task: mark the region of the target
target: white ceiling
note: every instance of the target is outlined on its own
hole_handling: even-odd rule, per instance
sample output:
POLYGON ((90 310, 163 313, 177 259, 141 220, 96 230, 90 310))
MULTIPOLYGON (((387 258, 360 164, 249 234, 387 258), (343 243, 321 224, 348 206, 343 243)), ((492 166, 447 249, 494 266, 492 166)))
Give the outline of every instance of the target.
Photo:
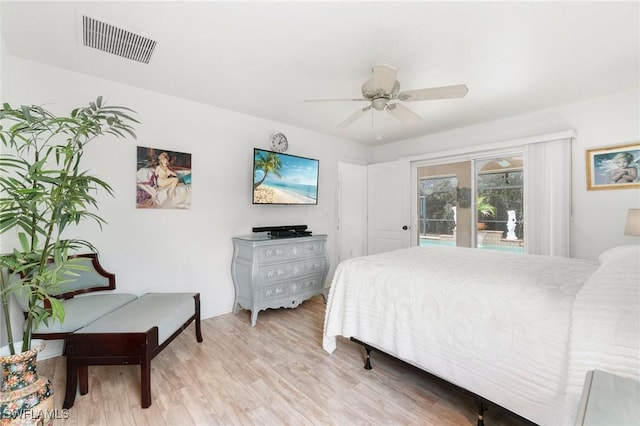
POLYGON ((640 89, 639 1, 617 2, 460 2, 296 1, 292 2, 130 1, 0 1, 2 37, 11 54, 79 72, 372 145, 376 145, 529 112, 627 90, 640 89), (335 127, 367 102, 302 102, 307 98, 360 97, 360 85, 370 77, 370 66, 381 63, 397 67, 401 91, 464 83, 470 90, 465 98, 404 103, 423 118, 418 125, 404 125, 386 112, 370 112, 344 130, 335 127), (80 45, 77 22, 81 13, 159 41, 150 63, 142 64, 80 45))

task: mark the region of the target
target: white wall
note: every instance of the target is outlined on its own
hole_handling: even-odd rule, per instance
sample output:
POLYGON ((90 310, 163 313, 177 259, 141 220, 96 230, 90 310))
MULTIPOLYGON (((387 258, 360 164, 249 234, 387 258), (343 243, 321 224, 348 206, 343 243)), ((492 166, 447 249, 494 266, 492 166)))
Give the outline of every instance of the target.
MULTIPOLYGON (((371 149, 358 144, 286 125, 55 68, 3 54, 2 74, 3 102, 45 104, 54 112, 65 113, 102 95, 112 104, 129 106, 139 113, 138 140, 103 140, 89 147, 85 157, 85 167, 109 182, 115 188, 116 198, 100 196, 100 214, 110 223, 102 232, 92 224, 83 225, 77 234, 93 242, 100 250, 103 265, 118 276, 118 290, 140 294, 149 291, 198 291, 202 293, 203 317, 230 312, 234 294, 230 271, 233 235, 250 233, 251 227, 305 223, 315 233, 329 234, 329 255, 333 272, 336 265, 335 245, 337 165, 339 161, 359 163, 382 162, 398 157, 572 129, 578 131, 573 153, 573 193, 574 215, 571 250, 574 257, 593 259, 606 248, 621 244, 638 244, 638 238, 622 236, 622 230, 627 208, 640 207, 640 190, 586 191, 584 149, 591 147, 640 141, 639 92, 628 92, 507 119, 386 145, 371 149), (315 206, 252 206, 251 201, 252 147, 267 147, 268 136, 275 130, 286 132, 290 141, 289 153, 320 159, 319 205, 315 206), (135 205, 135 145, 192 153, 194 170, 193 201, 191 210, 136 210, 135 205)), ((3 236, 2 246, 5 250, 12 244, 11 236, 3 236)))
MULTIPOLYGON (((85 168, 107 181, 115 190, 115 198, 99 195, 100 215, 109 222, 102 232, 92 223, 83 224, 76 234, 92 242, 100 251, 101 262, 107 270, 116 273, 118 291, 140 294, 146 292, 197 291, 201 293, 203 318, 230 312, 233 304, 234 291, 230 270, 232 254, 232 236, 250 233, 253 226, 305 224, 316 234, 329 234, 329 255, 332 271, 335 267, 336 191, 338 162, 370 162, 373 149, 358 144, 294 127, 147 91, 9 56, 3 63, 3 102, 14 104, 40 104, 59 114, 68 113, 72 108, 85 105, 101 94, 112 105, 124 105, 138 112, 137 140, 100 140, 88 147, 83 159, 85 168), (268 148, 268 138, 274 130, 284 131, 290 142, 289 153, 320 159, 318 206, 253 206, 251 200, 253 147, 268 148), (142 210, 135 207, 136 145, 191 153, 193 166, 193 196, 191 210, 142 210)), ((3 236, 2 246, 5 250, 13 243, 10 236, 3 236)))
POLYGON ((374 162, 390 161, 398 157, 443 151, 475 145, 509 140, 572 129, 577 132, 572 151, 572 187, 573 217, 571 233, 571 257, 594 259, 604 250, 622 244, 639 244, 640 238, 622 235, 628 208, 640 208, 640 189, 586 191, 586 171, 585 150, 590 148, 631 143, 640 141, 640 92, 630 91, 532 113, 504 119, 381 146, 374 149, 374 162))

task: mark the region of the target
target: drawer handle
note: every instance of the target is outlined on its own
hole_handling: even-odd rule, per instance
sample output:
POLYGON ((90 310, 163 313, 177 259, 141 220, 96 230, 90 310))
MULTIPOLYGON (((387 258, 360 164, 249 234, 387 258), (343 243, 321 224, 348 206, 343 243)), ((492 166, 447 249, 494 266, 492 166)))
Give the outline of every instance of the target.
POLYGON ((282 292, 282 290, 281 288, 277 288, 275 289, 270 289, 265 292, 266 296, 269 296, 276 295, 282 292))
POLYGON ((282 254, 283 251, 280 249, 268 249, 270 250, 266 250, 265 255, 268 256, 272 256, 282 254))
POLYGON ((280 269, 278 270, 270 270, 267 275, 269 277, 279 276, 284 274, 285 272, 284 270, 280 269))

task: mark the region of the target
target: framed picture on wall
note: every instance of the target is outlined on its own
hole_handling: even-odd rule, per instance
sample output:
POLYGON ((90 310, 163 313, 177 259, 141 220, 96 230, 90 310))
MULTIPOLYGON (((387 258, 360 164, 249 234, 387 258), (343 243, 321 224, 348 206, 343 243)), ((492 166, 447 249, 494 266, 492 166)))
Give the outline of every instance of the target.
POLYGON ((191 205, 191 195, 192 177, 191 154, 150 147, 137 146, 136 186, 136 208, 168 209, 189 209, 191 205))
POLYGON ((587 190, 625 189, 626 188, 640 188, 640 142, 634 144, 587 149, 586 153, 587 175, 587 190))

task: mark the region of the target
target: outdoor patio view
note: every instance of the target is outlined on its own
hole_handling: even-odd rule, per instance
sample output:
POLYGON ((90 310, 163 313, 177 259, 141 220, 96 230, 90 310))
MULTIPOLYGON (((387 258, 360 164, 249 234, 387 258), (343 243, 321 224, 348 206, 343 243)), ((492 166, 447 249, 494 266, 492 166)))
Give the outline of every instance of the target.
MULTIPOLYGON (((476 233, 475 245, 479 248, 520 252, 524 252, 523 230, 523 166, 521 156, 488 160, 476 161, 475 185, 477 193, 472 198, 471 191, 460 182, 465 180, 465 173, 459 171, 461 163, 451 164, 456 173, 445 176, 428 176, 430 167, 425 167, 419 180, 419 237, 420 245, 456 245, 458 231, 470 233, 473 227, 476 233), (475 205, 475 222, 472 223, 471 206, 475 205)), ((431 167, 432 172, 442 171, 444 167, 431 167)), ((467 166, 471 169, 471 161, 467 166)))

